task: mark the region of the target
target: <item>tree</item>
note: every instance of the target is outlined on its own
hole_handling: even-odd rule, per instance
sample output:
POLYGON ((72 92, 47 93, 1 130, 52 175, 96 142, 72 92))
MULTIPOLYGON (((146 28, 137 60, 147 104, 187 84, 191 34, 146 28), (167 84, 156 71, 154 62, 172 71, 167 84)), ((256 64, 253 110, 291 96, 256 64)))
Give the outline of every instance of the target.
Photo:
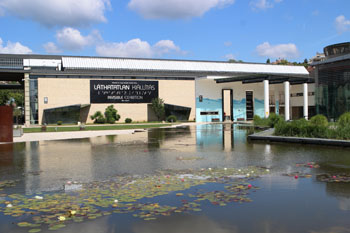
POLYGON ((120 119, 120 116, 117 111, 114 107, 115 106, 111 105, 107 107, 104 114, 105 116, 106 122, 112 124, 113 124, 120 119))
POLYGON ((266 62, 268 64, 272 63, 271 62, 269 57, 266 62))
POLYGON ((156 115, 158 119, 159 120, 163 120, 165 119, 165 115, 164 100, 160 98, 156 98, 152 100, 152 108, 156 115))

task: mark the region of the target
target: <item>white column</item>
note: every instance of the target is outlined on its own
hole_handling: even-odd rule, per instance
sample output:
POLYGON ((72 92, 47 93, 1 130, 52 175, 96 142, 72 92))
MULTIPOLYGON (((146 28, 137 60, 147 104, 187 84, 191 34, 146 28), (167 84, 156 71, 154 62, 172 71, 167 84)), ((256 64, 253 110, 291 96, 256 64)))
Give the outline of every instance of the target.
POLYGON ((285 120, 288 121, 290 120, 290 85, 289 81, 285 81, 287 82, 284 82, 285 96, 285 120))
POLYGON ((303 111, 305 119, 308 120, 308 84, 306 83, 303 84, 303 88, 304 92, 303 90, 304 104, 304 111, 303 111))
POLYGON ((25 118, 25 126, 30 126, 30 87, 29 78, 29 74, 24 74, 24 96, 25 118))
POLYGON ((265 80, 263 81, 264 85, 264 106, 265 118, 268 118, 269 116, 269 80, 265 80))

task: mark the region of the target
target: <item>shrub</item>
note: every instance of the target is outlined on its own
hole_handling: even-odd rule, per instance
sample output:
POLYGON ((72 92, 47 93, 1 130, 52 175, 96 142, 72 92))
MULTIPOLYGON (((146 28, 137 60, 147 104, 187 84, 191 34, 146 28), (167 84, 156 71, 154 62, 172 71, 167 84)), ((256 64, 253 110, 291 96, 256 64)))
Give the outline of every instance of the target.
POLYGON ((280 121, 284 121, 283 117, 274 113, 271 113, 268 118, 268 124, 270 128, 274 128, 276 124, 280 121))
POLYGON ((177 121, 177 117, 173 115, 169 115, 171 116, 168 116, 166 120, 168 121, 166 122, 176 122, 177 121))
POLYGON ((105 116, 105 121, 108 123, 113 124, 120 119, 120 115, 118 113, 117 115, 117 110, 115 109, 113 105, 111 105, 107 107, 104 114, 105 116))
POLYGON ((93 120, 94 120, 94 124, 102 124, 106 123, 106 120, 103 115, 100 111, 98 111, 93 115, 89 117, 93 120))
POLYGON ((125 123, 131 123, 132 121, 132 119, 130 118, 126 118, 125 121, 125 123))
POLYGON ((350 112, 345 112, 347 113, 342 114, 339 119, 337 125, 338 123, 338 127, 346 127, 350 126, 350 112))
POLYGON ((256 115, 254 115, 253 120, 253 122, 254 126, 267 127, 269 127, 269 120, 266 118, 261 118, 260 116, 256 115))
POLYGON ((57 121, 57 125, 62 125, 64 123, 61 121, 57 121))
POLYGON ((326 117, 322 115, 318 114, 320 115, 313 116, 310 120, 311 125, 316 126, 328 127, 328 121, 326 117))
POLYGON ((159 120, 164 120, 165 116, 165 111, 164 102, 163 100, 159 98, 156 98, 152 100, 152 106, 151 106, 154 112, 158 119, 159 120))

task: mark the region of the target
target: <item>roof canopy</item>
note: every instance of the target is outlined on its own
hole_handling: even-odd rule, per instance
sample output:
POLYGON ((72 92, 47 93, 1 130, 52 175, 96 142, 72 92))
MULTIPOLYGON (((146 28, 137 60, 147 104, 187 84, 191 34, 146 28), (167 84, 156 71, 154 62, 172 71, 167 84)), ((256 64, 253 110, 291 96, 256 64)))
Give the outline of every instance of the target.
POLYGON ((257 82, 268 79, 272 82, 279 82, 286 80, 302 81, 309 80, 309 72, 302 66, 292 66, 265 64, 247 63, 235 63, 210 61, 177 60, 155 59, 119 58, 64 56, 32 55, 12 55, 0 54, 0 81, 2 76, 6 76, 6 79, 23 78, 23 73, 29 73, 33 75, 53 75, 57 76, 62 75, 68 77, 71 75, 89 77, 95 76, 132 77, 165 77, 188 78, 192 79, 197 78, 209 78, 214 79, 218 82, 228 82, 241 81, 245 83, 250 82, 257 82))
POLYGON ((288 66, 264 64, 238 63, 220 62, 198 61, 166 60, 138 59, 108 58, 80 57, 62 57, 62 64, 65 70, 113 70, 146 71, 172 72, 179 73, 187 73, 210 74, 222 75, 226 74, 236 76, 260 74, 271 75, 278 75, 300 77, 308 78, 309 74, 308 71, 302 66, 288 66))

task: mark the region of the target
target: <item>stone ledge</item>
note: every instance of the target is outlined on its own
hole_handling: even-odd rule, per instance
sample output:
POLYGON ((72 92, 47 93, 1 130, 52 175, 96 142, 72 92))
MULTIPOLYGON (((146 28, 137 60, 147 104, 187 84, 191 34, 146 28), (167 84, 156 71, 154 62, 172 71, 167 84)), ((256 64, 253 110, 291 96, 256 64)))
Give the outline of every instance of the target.
POLYGON ((350 147, 350 140, 336 140, 332 139, 312 138, 291 137, 279 136, 273 136, 274 129, 268 129, 268 130, 254 134, 248 136, 248 139, 254 141, 259 141, 280 142, 290 143, 309 144, 320 145, 333 146, 350 147))

